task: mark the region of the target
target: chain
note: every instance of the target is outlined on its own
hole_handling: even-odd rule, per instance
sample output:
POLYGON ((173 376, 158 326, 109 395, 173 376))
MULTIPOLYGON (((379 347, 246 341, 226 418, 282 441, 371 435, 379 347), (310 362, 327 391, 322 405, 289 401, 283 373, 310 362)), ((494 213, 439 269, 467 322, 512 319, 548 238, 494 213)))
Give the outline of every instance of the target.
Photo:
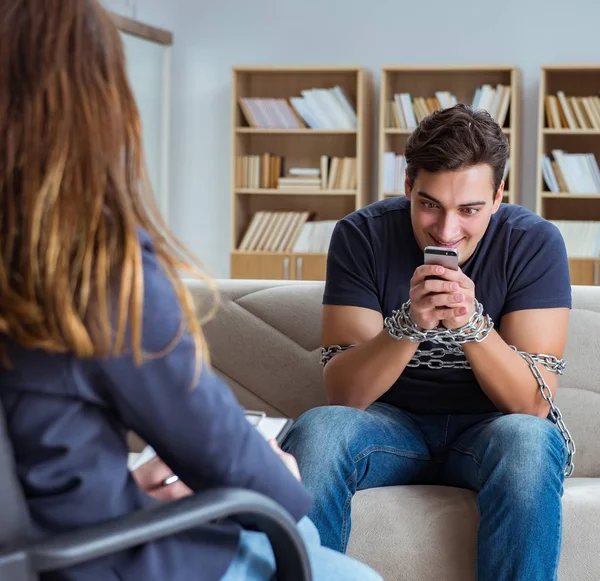
POLYGON ((409 298, 399 310, 392 311, 392 315, 384 319, 384 326, 392 337, 398 340, 403 339, 418 343, 427 341, 450 346, 460 345, 470 342, 481 342, 487 337, 493 328, 493 321, 489 315, 484 315, 482 305, 475 298, 475 310, 469 321, 458 329, 435 328, 426 330, 419 327, 413 322, 410 313, 411 302, 409 298))
POLYGON ((469 362, 467 361, 461 348, 449 347, 440 347, 427 350, 417 350, 407 365, 407 367, 415 368, 424 366, 430 369, 471 369, 469 362), (460 358, 457 360, 449 360, 443 359, 448 355, 460 358))
MULTIPOLYGON (((446 329, 422 330, 413 323, 409 313, 410 300, 398 311, 393 311, 392 317, 386 318, 384 324, 391 336, 398 340, 405 338, 413 342, 427 341, 443 345, 427 350, 417 350, 407 365, 412 368, 425 367, 432 369, 471 369, 461 345, 469 341, 481 342, 488 336, 494 324, 488 316, 484 317, 480 303, 476 302, 476 310, 468 324, 454 331, 446 329), (444 359, 447 356, 455 357, 455 360, 444 359)), ((576 452, 575 442, 565 424, 560 411, 553 401, 552 393, 537 365, 538 362, 551 372, 562 375, 567 362, 552 355, 542 354, 532 354, 518 350, 515 346, 510 345, 527 363, 538 384, 542 397, 550 406, 550 418, 557 426, 566 444, 568 455, 564 474, 566 478, 570 477, 575 469, 573 459, 576 452)), ((321 350, 320 364, 323 368, 332 357, 338 353, 354 347, 356 345, 333 345, 321 350)))
MULTIPOLYGON (((407 365, 413 368, 425 366, 431 369, 469 369, 471 368, 460 347, 439 347, 428 350, 417 350, 407 365), (460 360, 448 361, 443 358, 448 355, 461 358, 460 360)), ((321 367, 325 367, 329 360, 338 353, 354 347, 356 345, 347 345, 343 346, 337 345, 333 345, 321 349, 320 363, 321 367)))
POLYGON ((324 347, 321 348, 320 365, 324 368, 327 363, 337 354, 348 349, 355 347, 355 344, 342 346, 338 345, 332 345, 326 348, 324 347))
POLYGON ((570 433, 565 424, 559 409, 553 402, 552 393, 543 376, 535 363, 540 363, 550 371, 557 374, 562 374, 565 367, 565 361, 551 355, 541 354, 535 355, 522 351, 511 345, 510 347, 518 353, 527 363, 538 384, 543 399, 549 404, 550 408, 549 414, 552 420, 557 426, 566 444, 568 455, 564 474, 567 479, 572 475, 574 468, 574 464, 573 459, 576 452, 576 445, 570 433))

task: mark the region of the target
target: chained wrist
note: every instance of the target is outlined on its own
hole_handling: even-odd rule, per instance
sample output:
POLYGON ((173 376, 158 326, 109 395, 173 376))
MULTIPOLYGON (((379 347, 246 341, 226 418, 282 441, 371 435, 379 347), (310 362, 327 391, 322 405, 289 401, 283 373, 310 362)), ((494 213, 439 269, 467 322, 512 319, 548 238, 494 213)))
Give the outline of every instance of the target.
POLYGON ((384 320, 384 325, 390 335, 397 340, 406 339, 412 342, 418 343, 426 341, 454 346, 472 342, 481 342, 487 337, 493 328, 493 321, 489 315, 484 315, 482 305, 475 298, 475 311, 467 323, 462 327, 455 329, 438 328, 430 329, 423 329, 414 322, 410 314, 411 302, 409 298, 398 310, 393 311, 391 315, 384 320))

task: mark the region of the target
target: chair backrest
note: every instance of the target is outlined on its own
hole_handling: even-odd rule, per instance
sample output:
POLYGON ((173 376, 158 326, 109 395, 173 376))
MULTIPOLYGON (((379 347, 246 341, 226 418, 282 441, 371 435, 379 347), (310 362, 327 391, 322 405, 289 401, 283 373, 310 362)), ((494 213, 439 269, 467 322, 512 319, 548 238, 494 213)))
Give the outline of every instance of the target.
POLYGON ((31 522, 25 499, 17 476, 12 446, 7 433, 5 413, 0 403, 0 546, 17 541, 28 538, 31 531, 31 522))
MULTIPOLYGON (((215 318, 205 326, 214 367, 232 388, 242 405, 249 408, 296 417, 307 409, 326 403, 319 361, 323 282, 220 280, 222 304, 215 318)), ((600 476, 600 441, 596 436, 600 427, 600 287, 574 286, 568 341, 565 356, 567 367, 561 379, 556 401, 576 442, 575 476, 600 476)), ((206 296, 202 286, 189 282, 190 286, 199 297, 206 296)))

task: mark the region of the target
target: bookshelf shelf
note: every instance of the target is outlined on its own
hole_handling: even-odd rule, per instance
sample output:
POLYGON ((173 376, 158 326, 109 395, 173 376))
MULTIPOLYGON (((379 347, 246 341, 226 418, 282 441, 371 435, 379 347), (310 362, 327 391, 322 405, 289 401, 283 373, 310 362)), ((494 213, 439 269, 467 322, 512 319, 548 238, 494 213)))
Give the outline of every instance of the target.
POLYGON ((574 65, 546 65, 541 68, 538 107, 538 142, 536 187, 537 193, 536 210, 540 215, 556 224, 565 239, 569 260, 572 283, 576 285, 600 285, 600 173, 598 166, 600 158, 600 65, 574 65))
POLYGON ((542 133, 545 135, 575 136, 590 135, 600 135, 600 130, 590 129, 572 129, 562 128, 558 129, 552 128, 553 129, 545 128, 542 133))
POLYGON ((402 128, 391 128, 387 127, 384 129, 384 133, 388 135, 409 135, 411 134, 413 130, 412 129, 402 128))
POLYGON ((557 199, 584 200, 588 199, 591 200, 600 199, 600 193, 592 194, 574 194, 562 192, 555 193, 547 192, 543 192, 540 196, 544 199, 557 199))
POLYGON ((461 102, 471 105, 477 103, 483 108, 488 109, 499 122, 510 142, 510 155, 506 178, 504 202, 519 203, 520 173, 520 72, 514 65, 477 65, 431 66, 387 66, 382 68, 379 113, 379 182, 378 199, 403 194, 405 165, 402 159, 407 140, 417 122, 425 115, 438 108, 461 102))
MULTIPOLYGON (((309 256, 320 257, 327 256, 327 253, 323 252, 304 252, 300 253, 277 251, 263 252, 262 254, 267 254, 273 256, 309 256)), ((252 251, 236 250, 232 253, 242 256, 245 255, 250 257, 257 254, 261 254, 260 252, 252 251)))
POLYGON ((361 67, 241 67, 233 67, 232 94, 231 231, 230 276, 236 278, 324 280, 327 250, 332 230, 336 221, 369 202, 371 147, 371 74, 361 67))
POLYGON ((279 189, 259 188, 254 189, 236 189, 234 193, 242 195, 251 195, 255 194, 283 196, 295 195, 328 196, 356 196, 356 190, 321 190, 294 188, 279 189))
MULTIPOLYGON (((392 128, 386 127, 384 130, 385 134, 392 135, 410 135, 413 130, 405 128, 392 128)), ((508 136, 511 132, 511 128, 502 128, 503 132, 508 136)))
POLYGON ((280 128, 265 128, 243 127, 236 127, 236 133, 241 134, 266 134, 289 135, 301 135, 314 136, 315 134, 328 135, 334 135, 355 134, 357 130, 347 129, 321 129, 299 128, 288 129, 280 128))

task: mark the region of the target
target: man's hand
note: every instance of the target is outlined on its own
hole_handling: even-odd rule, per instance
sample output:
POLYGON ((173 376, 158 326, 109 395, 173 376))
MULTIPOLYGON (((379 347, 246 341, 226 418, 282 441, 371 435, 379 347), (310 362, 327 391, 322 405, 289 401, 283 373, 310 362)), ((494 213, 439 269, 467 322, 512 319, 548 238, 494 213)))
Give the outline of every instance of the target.
POLYGON ((424 265, 417 268, 411 280, 410 292, 411 306, 410 314, 415 324, 424 329, 433 329, 441 322, 447 329, 456 329, 466 324, 474 313, 475 307, 475 285, 460 269, 456 271, 435 265, 424 265), (425 279, 430 276, 442 277, 440 279, 425 279))
POLYGON ((151 496, 159 500, 165 501, 169 501, 177 499, 193 494, 192 490, 179 480, 163 487, 162 482, 173 475, 172 471, 157 455, 132 472, 132 475, 142 490, 151 496))

